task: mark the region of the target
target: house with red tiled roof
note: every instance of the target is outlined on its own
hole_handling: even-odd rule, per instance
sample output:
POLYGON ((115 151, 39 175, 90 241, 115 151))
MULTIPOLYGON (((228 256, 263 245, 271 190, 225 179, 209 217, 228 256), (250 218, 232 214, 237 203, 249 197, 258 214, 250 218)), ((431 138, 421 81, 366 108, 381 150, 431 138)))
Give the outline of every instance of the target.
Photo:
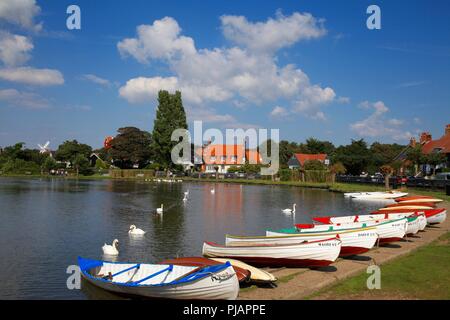
MULTIPOLYGON (((447 167, 450 163, 450 124, 447 124, 445 128, 444 135, 438 139, 433 140, 432 135, 428 132, 422 132, 419 137, 419 142, 413 137, 410 141, 409 145, 397 156, 393 160, 405 161, 407 157, 407 153, 409 149, 414 147, 419 144, 422 146, 422 151, 424 154, 437 153, 441 153, 446 155, 447 163, 446 163, 447 167)), ((429 166, 425 165, 419 170, 426 173, 430 171, 429 166)))
POLYGON ((300 168, 304 166, 305 162, 313 160, 317 160, 327 165, 329 164, 329 162, 327 154, 308 154, 296 153, 292 155, 287 164, 288 165, 290 169, 299 168, 300 168))
POLYGON ((216 173, 216 167, 218 173, 228 173, 229 168, 243 165, 246 163, 255 164, 259 164, 262 162, 262 158, 257 150, 246 149, 245 144, 224 145, 220 144, 206 144, 206 145, 196 150, 197 155, 202 155, 201 171, 207 173, 216 173))
POLYGON ((450 161, 450 124, 447 124, 446 126, 444 135, 440 138, 436 140, 433 140, 431 134, 427 133, 421 133, 422 152, 426 154, 435 153, 442 153, 447 155, 447 161, 450 161))

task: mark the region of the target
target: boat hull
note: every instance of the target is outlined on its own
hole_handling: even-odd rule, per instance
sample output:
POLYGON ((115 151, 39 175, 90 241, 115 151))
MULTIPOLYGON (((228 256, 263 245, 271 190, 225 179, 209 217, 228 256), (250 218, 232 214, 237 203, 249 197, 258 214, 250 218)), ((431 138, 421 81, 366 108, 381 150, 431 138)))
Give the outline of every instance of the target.
POLYGON ((424 214, 426 215, 427 223, 430 224, 430 225, 443 223, 446 219, 447 215, 447 211, 444 209, 441 210, 443 211, 433 213, 431 214, 424 214))
POLYGON ((367 199, 371 200, 380 199, 380 200, 387 199, 394 199, 402 197, 404 197, 409 193, 397 192, 391 192, 387 191, 389 192, 366 192, 348 193, 344 193, 344 196, 356 199, 367 199))
MULTIPOLYGON (((392 220, 376 221, 378 220, 371 221, 371 220, 360 222, 350 222, 335 224, 321 225, 317 225, 317 228, 329 228, 331 227, 335 230, 350 228, 375 227, 380 240, 380 243, 385 242, 390 242, 395 241, 391 239, 401 239, 406 235, 407 231, 407 227, 408 221, 406 217, 403 217, 398 219, 392 220)), ((326 217, 326 219, 321 219, 313 218, 314 220, 327 221, 350 221, 355 220, 355 216, 349 216, 345 217, 326 217)))
POLYGON ((207 257, 229 258, 236 259, 255 266, 290 267, 318 267, 328 265, 335 261, 338 257, 341 249, 341 241, 336 238, 324 240, 298 243, 286 245, 260 245, 238 246, 223 246, 208 242, 203 243, 203 255, 207 257))
MULTIPOLYGON (((148 274, 153 275, 155 270, 160 270, 169 266, 165 265, 157 265, 141 264, 139 269, 134 269, 125 273, 121 273, 120 271, 131 267, 136 264, 122 263, 115 263, 103 262, 103 264, 87 268, 80 262, 80 269, 83 278, 92 284, 102 289, 122 295, 139 296, 150 298, 177 299, 192 299, 213 300, 218 299, 229 300, 233 300, 237 298, 239 290, 239 283, 233 268, 230 264, 193 280, 194 281, 179 281, 177 280, 197 271, 202 268, 179 266, 173 266, 173 271, 160 274, 140 284, 132 284, 131 279, 135 281, 140 278, 144 279, 148 274), (104 275, 110 273, 115 274, 119 271, 121 274, 113 277, 118 280, 105 280, 104 275)), ((214 266, 209 269, 214 268, 218 266, 214 266)))
POLYGON ((266 231, 266 239, 260 239, 256 238, 253 242, 256 243, 259 241, 263 242, 280 243, 291 243, 295 241, 304 241, 319 240, 328 238, 331 236, 338 236, 342 243, 339 255, 341 257, 360 254, 368 251, 374 247, 378 239, 378 235, 375 228, 361 228, 363 229, 352 231, 346 231, 320 232, 314 233, 314 232, 302 234, 303 233, 296 233, 292 234, 280 232, 266 231))

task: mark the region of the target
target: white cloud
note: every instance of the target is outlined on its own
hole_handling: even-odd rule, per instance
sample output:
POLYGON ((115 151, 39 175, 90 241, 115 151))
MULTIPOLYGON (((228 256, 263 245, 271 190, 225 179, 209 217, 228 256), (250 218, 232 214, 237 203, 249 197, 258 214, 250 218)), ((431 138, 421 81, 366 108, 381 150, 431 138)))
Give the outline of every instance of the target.
POLYGON ((31 56, 30 56, 29 52, 33 49, 33 45, 30 38, 19 35, 14 35, 8 32, 0 31, 0 61, 2 61, 4 65, 9 66, 13 66, 20 65, 24 63, 29 60, 31 56))
POLYGON ((126 99, 132 103, 139 103, 147 101, 151 101, 156 98, 159 90, 175 91, 178 86, 178 79, 175 77, 162 78, 162 77, 147 78, 143 77, 139 77, 127 81, 125 85, 119 89, 120 96, 126 99))
POLYGON ((265 22, 250 22, 243 16, 239 16, 225 15, 221 17, 222 29, 225 37, 235 43, 243 46, 253 51, 272 52, 284 47, 290 46, 299 41, 309 39, 318 38, 326 34, 326 30, 323 26, 323 20, 317 19, 308 13, 300 13, 296 12, 289 16, 284 16, 281 12, 277 12, 276 19, 270 18, 265 22))
POLYGON ((280 106, 275 106, 273 110, 271 111, 270 116, 275 118, 280 117, 286 117, 289 113, 286 109, 280 106))
POLYGON ((303 89, 302 95, 301 95, 300 99, 296 101, 294 108, 295 112, 309 113, 311 111, 316 111, 315 109, 321 105, 329 103, 335 99, 336 95, 334 90, 328 87, 326 88, 322 88, 316 85, 312 86, 309 86, 303 89))
POLYGON ((152 25, 141 25, 137 27, 137 38, 128 38, 121 41, 117 44, 118 49, 122 56, 131 56, 142 63, 147 63, 151 59, 167 59, 172 57, 178 53, 183 53, 190 54, 195 53, 195 47, 192 39, 184 36, 179 36, 181 29, 178 24, 177 21, 170 17, 166 17, 160 20, 156 20, 152 25))
POLYGON ((390 138, 396 141, 403 141, 408 139, 412 136, 411 132, 403 128, 404 121, 400 119, 390 118, 385 118, 385 113, 389 112, 389 108, 381 100, 373 103, 365 101, 359 104, 359 106, 366 109, 372 109, 373 113, 365 119, 356 122, 350 125, 350 129, 360 136, 365 137, 376 138, 381 137, 390 138))
POLYGON ((84 79, 103 86, 111 86, 111 82, 108 80, 97 76, 93 74, 84 74, 83 76, 82 74, 82 79, 84 79))
POLYGON ((346 104, 350 103, 351 99, 348 97, 338 97, 337 100, 338 103, 346 104))
POLYGON ((405 122, 402 120, 393 118, 388 120, 388 124, 392 125, 393 126, 399 126, 403 124, 405 122))
POLYGON ((326 121, 324 120, 328 120, 327 119, 325 115, 322 111, 318 111, 313 115, 311 117, 312 119, 326 121))
POLYGON ((410 82, 405 82, 398 85, 397 88, 408 88, 413 87, 420 86, 426 83, 425 81, 412 81, 410 82))
POLYGON ((35 17, 39 14, 41 10, 39 6, 37 5, 35 0, 0 0, 0 20, 3 20, 9 23, 17 25, 23 28, 35 31, 40 31, 42 28, 42 23, 35 23, 35 17))
POLYGON ((3 101, 11 105, 29 108, 32 109, 38 109, 47 108, 51 105, 48 100, 34 93, 28 92, 22 92, 15 89, 4 89, 0 91, 0 101, 3 101))
POLYGON ((15 82, 26 84, 42 86, 60 85, 64 83, 64 79, 62 74, 58 70, 48 69, 39 69, 31 67, 19 67, 17 68, 6 68, 0 69, 0 79, 15 82))
MULTIPOLYGON (((246 46, 225 48, 197 49, 192 38, 181 35, 181 28, 173 18, 167 17, 155 21, 150 25, 142 25, 137 28, 136 38, 127 38, 117 44, 118 49, 123 57, 132 57, 142 63, 149 63, 153 60, 159 60, 167 64, 174 75, 167 77, 138 77, 130 80, 118 90, 120 95, 131 103, 140 103, 154 100, 159 89, 173 90, 181 90, 184 100, 193 106, 198 107, 213 102, 240 101, 243 105, 260 104, 285 99, 296 102, 292 107, 299 113, 303 112, 315 115, 320 107, 333 101, 336 95, 332 88, 311 84, 310 79, 302 70, 291 64, 279 66, 276 58, 269 49, 276 49, 273 45, 259 44, 261 51, 256 52, 246 46)), ((222 22, 226 24, 224 30, 233 26, 233 34, 237 36, 240 31, 244 32, 244 37, 250 37, 253 32, 257 34, 271 25, 278 30, 273 31, 282 42, 277 47, 289 45, 303 39, 318 37, 322 29, 312 30, 320 23, 309 14, 295 14, 287 18, 279 14, 276 19, 270 19, 262 24, 244 23, 246 29, 237 28, 231 16, 222 16, 222 22), (291 36, 284 37, 280 34, 282 26, 300 29, 291 36)))

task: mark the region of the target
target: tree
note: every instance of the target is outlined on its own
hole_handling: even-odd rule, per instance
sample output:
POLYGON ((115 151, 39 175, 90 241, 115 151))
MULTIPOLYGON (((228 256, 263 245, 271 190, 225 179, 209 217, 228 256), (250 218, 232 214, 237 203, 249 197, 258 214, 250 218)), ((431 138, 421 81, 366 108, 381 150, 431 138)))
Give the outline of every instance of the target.
POLYGON ((171 141, 172 132, 176 129, 188 129, 185 111, 182 103, 181 92, 177 91, 175 94, 171 94, 167 91, 161 90, 158 95, 158 105, 154 122, 152 137, 153 138, 152 145, 155 161, 167 168, 172 168, 176 166, 171 160, 171 152, 173 148, 178 142, 176 141, 171 141))
POLYGON ((87 159, 90 155, 92 153, 92 149, 89 145, 80 143, 76 139, 71 141, 65 141, 63 144, 59 145, 55 155, 56 160, 63 161, 67 161, 72 164, 77 156, 81 154, 87 159))
POLYGON ((419 165, 425 163, 425 157, 423 153, 422 152, 422 145, 418 144, 414 147, 412 147, 407 150, 406 155, 406 159, 410 161, 414 164, 415 171, 415 175, 417 175, 419 165))
POLYGON ((82 154, 77 154, 74 158, 72 163, 76 171, 77 177, 81 171, 82 174, 86 174, 89 167, 89 160, 82 154))
POLYGON ((326 167, 321 161, 317 160, 307 160, 309 161, 305 161, 304 166, 303 166, 305 170, 324 170, 328 169, 326 167))
POLYGON ((425 159, 424 159, 426 163, 433 166, 433 175, 435 175, 436 171, 436 166, 440 164, 442 164, 446 162, 446 158, 445 154, 440 153, 436 152, 433 152, 425 156, 425 159))
POLYGON ((395 144, 383 144, 378 142, 374 142, 370 147, 371 160, 369 165, 373 170, 368 171, 374 171, 379 169, 383 165, 391 163, 396 156, 403 150, 404 150, 405 146, 394 143, 395 144))
POLYGON ((115 138, 111 142, 111 148, 107 150, 109 157, 113 159, 114 163, 121 168, 132 168, 134 164, 138 164, 141 167, 145 167, 151 159, 152 152, 151 149, 152 138, 150 133, 134 127, 125 127, 117 129, 118 133, 115 138))
POLYGON ((294 149, 292 144, 285 140, 281 140, 279 144, 279 155, 280 167, 285 168, 287 167, 287 164, 289 160, 292 156, 294 152, 294 149))
POLYGON ((335 183, 336 179, 336 175, 339 174, 345 174, 346 170, 345 166, 340 162, 338 162, 330 166, 330 171, 332 175, 332 182, 335 183))
POLYGON ((48 156, 47 156, 44 161, 42 165, 41 164, 41 169, 47 171, 47 172, 53 169, 56 169, 57 167, 57 163, 52 157, 48 156))
POLYGON ((389 180, 393 173, 394 169, 389 165, 384 165, 380 167, 381 172, 384 174, 385 178, 385 188, 388 189, 389 189, 389 180))
POLYGON ((358 175, 362 172, 366 170, 370 161, 371 157, 367 144, 363 139, 358 140, 352 140, 350 145, 342 146, 338 147, 333 158, 333 162, 341 162, 345 167, 348 173, 354 175, 358 175))
POLYGON ((328 155, 332 155, 335 151, 335 147, 331 142, 327 141, 322 141, 311 137, 311 138, 307 139, 306 142, 306 147, 307 151, 306 153, 312 154, 316 154, 323 153, 328 155))

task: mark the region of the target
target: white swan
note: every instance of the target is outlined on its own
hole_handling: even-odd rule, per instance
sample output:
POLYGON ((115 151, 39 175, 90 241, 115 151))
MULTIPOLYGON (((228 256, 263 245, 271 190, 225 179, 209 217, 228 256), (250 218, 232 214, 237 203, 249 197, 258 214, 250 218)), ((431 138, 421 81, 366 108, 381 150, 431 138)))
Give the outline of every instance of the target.
POLYGON ((187 199, 187 195, 185 193, 183 200, 182 198, 183 202, 185 202, 189 199, 187 199))
POLYGON ((211 194, 214 194, 215 193, 215 189, 214 188, 210 190, 211 194))
POLYGON ((129 229, 129 232, 128 233, 132 235, 144 235, 145 233, 146 232, 141 229, 137 228, 135 225, 131 225, 129 229))
POLYGON ((293 207, 291 210, 290 208, 284 209, 281 211, 284 213, 295 213, 296 211, 296 205, 294 202, 293 207))
POLYGON ((184 195, 187 196, 189 195, 189 188, 188 190, 184 192, 184 195))
POLYGON ((163 212, 163 204, 161 204, 161 207, 156 209, 156 211, 158 214, 162 214, 163 212))
POLYGON ((104 256, 105 255, 113 256, 117 256, 119 253, 118 248, 118 244, 119 242, 116 238, 111 245, 107 245, 106 242, 102 248, 104 256))

